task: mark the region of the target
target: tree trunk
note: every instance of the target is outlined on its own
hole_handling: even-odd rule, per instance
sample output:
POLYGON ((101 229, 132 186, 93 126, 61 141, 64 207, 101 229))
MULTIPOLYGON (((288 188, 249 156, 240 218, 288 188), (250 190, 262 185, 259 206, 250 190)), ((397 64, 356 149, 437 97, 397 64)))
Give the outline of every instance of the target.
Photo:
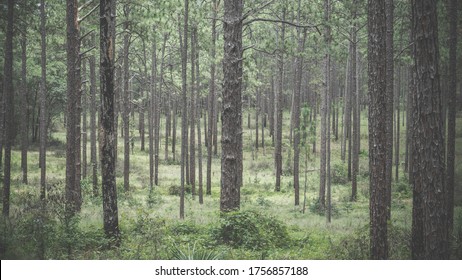
POLYGON ((345 71, 345 84, 343 97, 344 103, 343 111, 342 134, 341 158, 344 163, 346 159, 347 141, 349 137, 349 133, 351 110, 350 95, 351 79, 350 81, 351 73, 351 67, 352 49, 352 45, 350 42, 349 47, 349 56, 347 60, 345 71))
POLYGON ((107 237, 111 238, 117 245, 120 237, 118 221, 117 193, 115 171, 115 141, 116 133, 114 129, 115 125, 115 119, 114 115, 115 105, 114 78, 114 65, 115 67, 113 42, 115 35, 114 28, 116 12, 115 5, 115 0, 101 0, 100 5, 100 78, 101 104, 100 125, 101 123, 100 139, 102 178, 103 212, 104 228, 107 237))
POLYGON ((4 156, 3 201, 3 207, 2 212, 5 217, 9 217, 10 207, 10 196, 11 174, 11 152, 14 139, 13 140, 14 130, 14 99, 13 76, 13 58, 14 14, 14 0, 7 0, 7 23, 5 44, 4 51, 4 82, 3 86, 4 106, 4 130, 1 131, 4 133, 4 156))
POLYGON ((412 24, 414 47, 414 56, 416 79, 416 91, 413 97, 413 124, 414 128, 413 135, 413 178, 414 188, 412 242, 413 258, 438 259, 445 259, 449 258, 447 211, 446 203, 447 197, 447 190, 445 182, 444 157, 443 122, 441 113, 442 107, 439 80, 439 52, 437 30, 437 14, 436 1, 428 0, 417 1, 413 0, 411 4, 412 8, 412 24), (422 231, 421 238, 413 238, 420 235, 422 231))
POLYGON ((454 218, 454 186, 455 180, 454 176, 455 160, 455 142, 456 134, 455 130, 456 126, 456 106, 457 98, 456 94, 457 88, 457 22, 458 18, 457 9, 458 0, 450 0, 449 12, 449 78, 448 111, 448 128, 447 151, 447 188, 448 198, 447 202, 448 212, 447 216, 448 218, 448 228, 449 234, 452 234, 454 218))
POLYGON ((216 65, 215 61, 216 53, 216 25, 217 9, 218 9, 216 0, 213 0, 212 3, 213 16, 212 21, 212 35, 211 58, 211 71, 209 92, 208 103, 208 117, 209 119, 208 124, 207 139, 208 137, 207 146, 207 163, 206 194, 211 196, 211 175, 212 157, 213 135, 214 126, 216 126, 214 119, 215 111, 214 113, 215 95, 215 73, 216 65))
POLYGON ((79 92, 81 84, 80 79, 80 45, 78 15, 78 9, 77 0, 67 0, 67 11, 66 15, 67 23, 67 115, 66 154, 66 200, 68 215, 72 215, 76 212, 80 210, 80 189, 78 169, 80 167, 78 162, 80 150, 80 146, 79 128, 80 118, 78 105, 80 96, 79 92))
POLYGON ((194 30, 194 41, 193 43, 196 47, 196 55, 195 59, 196 67, 195 66, 196 74, 196 97, 198 101, 197 108, 198 108, 197 117, 197 125, 198 147, 198 177, 199 188, 198 192, 199 198, 199 203, 203 205, 203 183, 202 160, 202 152, 201 129, 201 118, 202 106, 200 100, 200 95, 199 95, 201 87, 200 85, 199 56, 199 46, 198 42, 197 27, 194 30))
POLYGON ((150 180, 149 178, 150 186, 150 190, 151 192, 155 183, 155 156, 156 146, 155 148, 156 140, 156 135, 155 131, 157 122, 156 121, 157 116, 156 111, 157 93, 157 89, 156 85, 157 81, 157 57, 156 50, 157 52, 156 34, 156 30, 154 25, 153 28, 153 35, 151 51, 152 51, 151 74, 150 93, 151 91, 149 112, 149 126, 148 130, 149 136, 149 168, 150 180))
MULTIPOLYGON (((319 197, 318 195, 319 202, 319 206, 323 211, 326 206, 326 185, 327 149, 326 151, 328 141, 327 136, 328 124, 327 117, 328 119, 329 85, 330 87, 329 74, 328 61, 329 59, 327 51, 325 57, 324 82, 324 91, 321 96, 321 125, 320 160, 320 178, 319 197)), ((329 14, 328 10, 329 6, 329 0, 325 0, 324 3, 325 12, 324 19, 327 23, 329 19, 329 14)), ((327 49, 328 41, 328 34, 330 31, 328 27, 326 27, 324 38, 325 44, 327 49)), ((327 211, 330 211, 330 207, 328 207, 327 211)))
POLYGON ((396 134, 395 155, 395 181, 398 182, 399 176, 400 154, 400 106, 401 84, 401 66, 398 66, 397 73, 397 87, 395 100, 396 114, 396 134))
POLYGON ((129 29, 130 27, 128 19, 129 18, 130 10, 129 4, 125 4, 123 8, 124 12, 125 21, 123 24, 124 31, 123 44, 123 106, 124 108, 123 113, 123 117, 124 159, 124 191, 129 193, 130 187, 130 133, 130 110, 131 112, 129 85, 129 57, 130 37, 129 29))
POLYGON ((181 183, 180 206, 180 219, 184 219, 184 209, 185 187, 185 172, 187 157, 187 96, 187 65, 188 27, 189 0, 185 0, 184 3, 185 4, 184 23, 183 29, 184 35, 184 42, 181 36, 181 31, 180 34, 180 43, 182 42, 181 46, 182 70, 182 126, 181 133, 182 137, 181 146, 181 183))
POLYGON ((85 81, 87 76, 86 65, 86 60, 82 60, 82 81, 83 79, 82 88, 82 94, 81 98, 82 106, 82 153, 81 151, 82 157, 82 178, 86 178, 87 176, 87 82, 85 81))
POLYGON ((21 72, 21 100, 20 98, 21 106, 21 119, 20 123, 21 143, 21 160, 22 182, 24 184, 28 184, 28 169, 27 165, 28 139, 28 101, 27 78, 27 41, 27 35, 23 33, 23 36, 20 41, 21 47, 21 59, 22 63, 21 72))
POLYGON ((352 34, 351 53, 351 69, 350 74, 352 75, 350 88, 351 88, 352 109, 353 117, 353 132, 351 137, 353 142, 352 147, 352 192, 351 201, 356 201, 357 197, 357 178, 359 171, 359 139, 360 141, 359 132, 359 115, 360 109, 357 101, 359 97, 357 85, 357 37, 356 14, 356 8, 357 4, 355 0, 354 5, 353 17, 353 21, 354 21, 351 33, 352 34))
MULTIPOLYGON (((91 141, 90 150, 90 160, 92 168, 92 176, 93 194, 95 197, 99 195, 98 184, 98 176, 97 167, 98 169, 97 160, 97 146, 96 142, 97 138, 96 131, 96 112, 97 108, 96 87, 96 80, 95 65, 96 63, 94 54, 89 59, 90 75, 90 128, 91 132, 90 143, 91 141)), ((94 34, 92 37, 92 45, 96 47, 96 40, 94 34)))
MULTIPOLYGON (((165 150, 164 151, 165 155, 164 156, 166 162, 169 158, 168 154, 169 142, 169 138, 171 135, 171 95, 169 91, 166 92, 165 109, 166 118, 165 135, 165 147, 164 145, 165 150)), ((168 33, 164 33, 164 41, 165 43, 168 39, 168 33)), ((171 56, 169 56, 169 68, 171 64, 170 58, 171 60, 171 56)))
POLYGON ((388 99, 386 97, 386 30, 385 1, 368 0, 369 9, 368 14, 368 32, 369 36, 368 45, 368 53, 369 57, 368 66, 368 74, 369 78, 368 82, 369 94, 369 160, 370 180, 370 239, 371 259, 388 259, 387 226, 387 183, 386 164, 388 144, 387 139, 387 128, 384 124, 387 120, 387 113, 386 111, 388 99))
MULTIPOLYGON (((321 149, 325 145, 325 149, 326 153, 325 158, 325 167, 321 166, 321 170, 325 168, 324 174, 327 185, 327 222, 330 223, 331 221, 332 210, 331 195, 331 188, 330 165, 330 140, 331 136, 330 121, 331 95, 331 65, 330 67, 331 59, 330 55, 331 35, 330 18, 331 8, 331 4, 330 0, 325 0, 324 4, 325 8, 325 20, 328 24, 325 31, 324 38, 326 46, 325 63, 325 110, 324 114, 325 118, 324 124, 325 126, 324 131, 321 125, 321 130, 323 134, 321 134, 321 149), (324 133, 325 135, 325 142, 324 144, 322 139, 324 133)), ((321 159, 322 162, 322 156, 321 159)))
POLYGON ((242 67, 242 57, 243 53, 242 42, 242 24, 243 0, 231 0, 224 2, 224 16, 223 20, 224 42, 223 75, 224 76, 223 85, 222 120, 222 131, 221 184, 220 207, 221 212, 226 211, 238 210, 240 207, 240 190, 242 183, 242 107, 241 97, 242 77, 243 72, 242 67))
MULTIPOLYGON (((294 165, 293 169, 294 187, 294 196, 295 200, 294 202, 295 206, 299 205, 300 198, 299 197, 299 176, 300 142, 300 103, 301 88, 303 65, 303 58, 302 54, 304 50, 307 31, 306 29, 302 29, 304 31, 298 30, 298 46, 297 55, 295 61, 295 74, 294 93, 293 98, 294 110, 292 115, 293 117, 294 129, 295 129, 293 146, 294 152, 294 165)), ((298 3, 298 10, 300 14, 300 0, 298 3)))
POLYGON ((393 36, 394 32, 393 31, 394 5, 393 0, 385 0, 386 18, 386 105, 385 109, 386 113, 385 125, 387 130, 387 151, 386 156, 386 184, 387 218, 391 219, 391 191, 393 148, 393 102, 394 92, 393 94, 394 86, 394 55, 393 51, 394 47, 393 36))
POLYGON ((196 106, 195 101, 196 88, 195 81, 196 83, 195 70, 196 63, 195 61, 196 57, 195 38, 194 39, 196 26, 193 25, 191 35, 191 91, 190 96, 191 94, 190 108, 191 106, 190 115, 190 144, 189 142, 190 148, 189 150, 190 154, 190 173, 191 193, 194 200, 196 193, 196 183, 195 174, 196 170, 195 163, 195 135, 196 113, 196 106))
POLYGON ((46 117, 47 113, 46 98, 46 36, 46 22, 45 1, 41 0, 40 10, 41 16, 41 71, 40 94, 40 131, 45 132, 40 134, 40 138, 39 159, 41 172, 40 181, 40 197, 43 201, 46 197, 46 150, 47 134, 46 117))
MULTIPOLYGON (((276 138, 275 142, 276 146, 275 151, 276 183, 276 191, 280 191, 281 187, 282 163, 282 135, 283 101, 283 88, 284 80, 283 82, 284 72, 284 53, 283 48, 285 40, 285 24, 281 23, 281 35, 280 40, 278 43, 278 47, 281 51, 279 52, 278 59, 278 84, 276 106, 276 125, 275 129, 276 133, 276 138)), ((284 5, 282 13, 282 19, 285 20, 286 14, 286 9, 284 5)))

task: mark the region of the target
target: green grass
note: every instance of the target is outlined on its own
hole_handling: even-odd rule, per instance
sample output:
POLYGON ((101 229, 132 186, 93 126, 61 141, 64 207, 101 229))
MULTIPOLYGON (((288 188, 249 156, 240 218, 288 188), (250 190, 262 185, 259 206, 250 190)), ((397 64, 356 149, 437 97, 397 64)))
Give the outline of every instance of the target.
MULTIPOLYGON (((119 248, 109 247, 102 229, 102 203, 100 197, 92 197, 91 179, 82 179, 83 204, 81 213, 74 219, 68 220, 63 216, 64 203, 62 196, 64 191, 65 171, 64 128, 57 126, 59 130, 53 133, 54 145, 47 151, 47 182, 53 199, 42 209, 38 202, 40 173, 37 148, 33 146, 29 153, 29 185, 21 185, 20 158, 19 150, 13 150, 12 168, 11 219, 1 221, 0 258, 5 259, 41 258, 54 259, 163 259, 188 258, 251 259, 362 259, 368 257, 369 223, 369 194, 367 124, 365 111, 361 120, 361 147, 357 202, 350 202, 351 183, 346 178, 346 165, 340 159, 341 131, 339 141, 332 141, 332 170, 335 174, 332 187, 333 218, 331 223, 327 223, 325 215, 316 210, 319 182, 319 172, 307 172, 307 193, 305 214, 302 205, 294 206, 291 164, 288 160, 289 150, 289 114, 284 112, 283 157, 284 175, 281 182, 281 192, 275 192, 274 159, 269 131, 265 129, 265 148, 254 149, 255 123, 252 118, 251 129, 247 129, 247 118, 244 118, 243 130, 244 150, 243 186, 241 190, 241 213, 258 213, 247 220, 257 224, 264 220, 282 225, 288 234, 280 237, 283 242, 270 238, 258 246, 235 246, 225 242, 219 242, 217 232, 226 220, 219 212, 220 180, 220 153, 212 159, 212 196, 204 196, 204 204, 200 205, 197 198, 187 194, 185 202, 185 221, 179 220, 179 196, 169 194, 170 189, 180 185, 179 174, 180 129, 178 124, 176 162, 172 162, 171 145, 169 149, 169 162, 164 161, 164 127, 160 128, 161 134, 159 184, 149 196, 149 163, 147 151, 140 151, 140 144, 136 141, 130 164, 130 193, 123 193, 123 142, 119 137, 117 172, 119 218, 122 235, 122 241, 119 248)), ((410 259, 409 247, 412 205, 412 193, 407 183, 405 174, 400 167, 400 179, 393 186, 392 218, 390 222, 390 257, 396 259, 410 259)), ((462 164, 460 160, 462 153, 462 127, 458 127, 456 179, 456 216, 455 235, 462 230, 462 164)), ((310 154, 307 169, 314 170, 319 169, 319 119, 317 130, 317 155, 310 154)), ((301 203, 303 203, 305 157, 301 155, 300 167, 301 203)), ((205 194, 206 149, 203 143, 204 192, 205 194)), ((404 130, 402 126, 400 156, 404 159, 404 130)), ((250 230, 244 238, 251 241, 257 238, 250 230)), ((456 247, 454 257, 460 258, 456 247)), ((461 244, 462 240, 456 239, 456 244, 461 244)))

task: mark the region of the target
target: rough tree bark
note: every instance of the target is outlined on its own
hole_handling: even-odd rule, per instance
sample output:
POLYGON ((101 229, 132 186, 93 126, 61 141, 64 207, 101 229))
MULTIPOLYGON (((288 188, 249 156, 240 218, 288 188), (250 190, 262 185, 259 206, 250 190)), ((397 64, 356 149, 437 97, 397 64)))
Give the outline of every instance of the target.
POLYGON ((387 226, 387 205, 386 201, 387 191, 386 156, 388 147, 387 136, 387 128, 384 124, 387 119, 386 110, 387 106, 386 89, 386 30, 385 1, 372 0, 368 0, 368 52, 369 58, 368 65, 369 109, 369 153, 370 159, 369 163, 370 177, 370 255, 371 259, 388 259, 387 226))
POLYGON ((393 54, 394 44, 393 38, 394 30, 393 32, 394 5, 393 0, 385 0, 386 26, 386 101, 386 105, 385 109, 386 113, 386 117, 385 121, 387 140, 386 167, 385 171, 386 173, 386 186, 387 218, 391 219, 391 189, 392 176, 393 142, 393 113, 394 105, 393 107, 394 91, 394 52, 393 54))
POLYGON ((106 235, 117 243, 120 235, 118 221, 117 193, 115 171, 115 139, 116 135, 114 121, 115 100, 114 83, 114 70, 115 66, 114 55, 114 46, 113 46, 115 35, 114 28, 116 12, 115 7, 115 0, 100 0, 100 79, 101 107, 100 122, 101 126, 100 133, 101 164, 102 172, 103 219, 104 221, 104 228, 106 235))
POLYGON ((453 229, 454 211, 454 188, 455 148, 455 131, 456 123, 457 79, 457 29, 458 13, 457 14, 458 5, 457 7, 458 0, 450 0, 449 11, 449 55, 449 78, 448 123, 447 155, 447 184, 448 200, 447 204, 448 208, 448 230, 451 235, 453 229))
POLYGON ((447 219, 447 188, 445 182, 445 170, 442 108, 441 95, 439 81, 439 57, 437 13, 436 0, 412 0, 412 30, 414 45, 414 70, 416 74, 416 91, 413 96, 413 148, 412 152, 413 160, 413 176, 414 198, 413 204, 412 251, 413 258, 438 259, 447 259, 449 255, 447 219))
POLYGON ((242 42, 242 24, 243 0, 230 0, 224 2, 224 16, 223 20, 224 42, 223 75, 224 75, 223 86, 222 119, 222 154, 221 161, 222 165, 221 174, 221 184, 220 211, 227 211, 238 210, 240 207, 240 190, 242 183, 242 108, 241 96, 242 76, 242 57, 243 53, 242 42))

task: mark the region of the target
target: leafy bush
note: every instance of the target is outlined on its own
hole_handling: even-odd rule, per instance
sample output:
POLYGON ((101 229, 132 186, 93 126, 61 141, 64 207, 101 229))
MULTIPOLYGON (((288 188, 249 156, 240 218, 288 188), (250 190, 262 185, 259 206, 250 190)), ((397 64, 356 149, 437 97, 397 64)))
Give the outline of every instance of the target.
POLYGON ((166 251, 165 245, 166 229, 166 224, 164 219, 156 217, 151 217, 148 211, 142 207, 137 210, 137 217, 135 220, 131 219, 126 219, 127 227, 125 230, 128 234, 123 235, 122 245, 121 246, 122 258, 127 259, 161 259, 166 257, 164 252, 166 251))
MULTIPOLYGON (((331 247, 329 251, 329 257, 332 259, 341 259, 364 260, 370 258, 370 228, 368 224, 362 227, 357 229, 351 234, 345 236, 336 242, 331 242, 331 247)), ((411 237, 410 230, 402 227, 396 226, 389 222, 388 227, 389 257, 391 259, 410 259, 410 243, 411 237)))
POLYGON ((192 234, 197 234, 199 231, 199 229, 194 223, 187 221, 183 222, 179 222, 174 224, 169 227, 169 230, 172 235, 178 236, 192 234))
POLYGON ((331 247, 328 253, 330 259, 337 259, 360 260, 364 260, 369 259, 369 254, 370 250, 369 245, 369 226, 367 225, 356 230, 353 234, 347 235, 336 242, 331 242, 331 247))
MULTIPOLYGON (((168 191, 169 195, 175 195, 179 196, 181 193, 181 186, 172 185, 174 186, 170 186, 168 191)), ((190 194, 191 192, 191 186, 189 185, 185 185, 185 194, 190 194)))
POLYGON ((287 246, 289 242, 289 238, 286 227, 283 222, 280 221, 273 217, 268 216, 252 211, 238 211, 222 214, 219 226, 213 230, 213 238, 219 242, 236 248, 240 247, 252 250, 257 250, 266 249, 274 247, 282 247, 287 246))
MULTIPOLYGON (((313 199, 309 206, 310 212, 316 214, 321 215, 325 215, 326 213, 326 208, 323 207, 322 207, 320 202, 319 199, 313 199)), ((339 214, 339 210, 336 204, 332 202, 331 203, 331 215, 334 216, 338 216, 339 214)), ((326 202, 326 207, 327 207, 327 200, 326 202)))
POLYGON ((347 167, 344 163, 340 162, 335 162, 331 170, 332 178, 331 176, 332 182, 332 184, 344 184, 348 183, 348 172, 347 167))

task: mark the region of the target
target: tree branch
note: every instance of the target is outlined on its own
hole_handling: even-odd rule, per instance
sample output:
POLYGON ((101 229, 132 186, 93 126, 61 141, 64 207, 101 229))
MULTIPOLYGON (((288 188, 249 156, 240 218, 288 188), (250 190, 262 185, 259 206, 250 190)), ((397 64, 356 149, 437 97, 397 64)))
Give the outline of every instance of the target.
POLYGON ((97 4, 96 6, 85 15, 82 18, 78 19, 78 22, 79 24, 85 19, 89 16, 98 8, 100 4, 97 4))
POLYGON ((81 57, 85 55, 87 53, 93 50, 94 48, 95 50, 95 46, 91 47, 91 48, 87 50, 82 53, 80 53, 80 55, 81 57))
POLYGON ((258 21, 266 22, 281 23, 289 25, 294 27, 301 28, 315 28, 320 35, 322 35, 318 27, 321 25, 302 25, 287 21, 283 20, 270 19, 262 18, 255 18, 243 23, 243 25, 247 25, 258 21))
POLYGON ((93 3, 93 0, 89 0, 89 1, 85 3, 80 7, 78 8, 78 12, 79 12, 84 9, 88 6, 93 3))
POLYGON ((84 41, 82 40, 96 30, 93 29, 91 30, 83 35, 83 36, 80 37, 80 41, 84 41))
POLYGON ((256 13, 257 11, 262 10, 273 3, 274 1, 275 0, 271 0, 261 6, 257 8, 249 10, 242 18, 242 20, 244 20, 251 15, 256 13))

